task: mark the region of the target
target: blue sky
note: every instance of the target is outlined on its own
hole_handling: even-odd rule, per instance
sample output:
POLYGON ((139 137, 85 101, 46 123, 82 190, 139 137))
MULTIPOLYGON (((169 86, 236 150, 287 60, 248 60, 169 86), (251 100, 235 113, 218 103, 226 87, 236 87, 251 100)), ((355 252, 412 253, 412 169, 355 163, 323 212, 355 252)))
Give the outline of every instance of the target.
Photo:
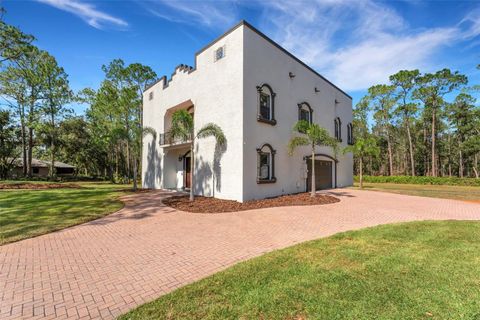
MULTIPOLYGON (((37 37, 36 45, 54 55, 69 75, 74 91, 87 87, 97 88, 104 77, 100 67, 115 58, 122 58, 127 63, 138 62, 151 66, 159 76, 172 73, 176 65, 183 63, 193 65, 194 53, 240 20, 245 19, 353 96, 355 104, 369 86, 387 81, 389 75, 401 69, 419 69, 427 73, 446 67, 468 74, 471 83, 480 84, 480 71, 475 68, 480 62, 480 1, 429 1, 411 0, 397 1, 341 0, 277 1, 267 0, 201 1, 176 1, 172 0, 130 1, 42 0, 22 1, 2 1, 7 13, 4 20, 37 37)), ((83 107, 77 106, 76 111, 82 113, 83 107)))

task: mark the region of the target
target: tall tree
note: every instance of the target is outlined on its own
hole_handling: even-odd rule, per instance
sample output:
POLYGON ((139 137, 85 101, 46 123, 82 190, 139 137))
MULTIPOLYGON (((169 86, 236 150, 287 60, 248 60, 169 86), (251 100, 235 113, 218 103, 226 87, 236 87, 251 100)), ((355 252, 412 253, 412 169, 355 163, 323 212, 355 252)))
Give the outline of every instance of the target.
POLYGON ((194 164, 195 160, 194 155, 194 149, 197 139, 212 137, 215 139, 217 145, 220 146, 225 145, 227 141, 222 129, 217 125, 213 123, 208 123, 205 125, 195 133, 194 123, 192 115, 185 109, 175 111, 172 115, 172 122, 170 132, 172 138, 177 139, 177 138, 183 141, 190 141, 191 169, 192 179, 190 191, 190 201, 194 201, 194 181, 195 177, 194 168, 194 164))
MULTIPOLYGON (((25 95, 27 90, 31 88, 31 82, 27 83, 25 72, 22 69, 22 74, 18 73, 21 66, 25 66, 25 62, 29 59, 28 54, 31 58, 34 48, 31 44, 34 39, 32 35, 25 34, 17 27, 7 24, 3 19, 5 12, 4 8, 0 6, 0 66, 4 67, 6 65, 7 70, 2 70, 0 85, 1 94, 15 110, 16 115, 20 118, 21 126, 21 139, 23 154, 23 169, 26 176, 28 163, 32 163, 27 158, 26 135, 26 130, 27 122, 25 108, 27 103, 25 95)), ((32 92, 28 92, 30 101, 32 96, 32 92)))
POLYGON ((20 127, 22 158, 23 176, 27 176, 27 127, 26 110, 29 93, 27 89, 27 84, 17 67, 16 69, 12 64, 0 72, 0 93, 9 109, 13 110, 13 115, 19 118, 20 123, 20 127))
POLYGON ((102 156, 99 149, 95 148, 93 144, 93 138, 90 131, 88 122, 81 116, 74 116, 65 119, 60 122, 58 126, 58 138, 57 142, 58 148, 58 157, 64 162, 74 165, 76 168, 77 173, 82 173, 86 175, 89 173, 93 175, 102 156))
POLYGON ((477 120, 480 118, 480 111, 477 109, 477 117, 475 129, 475 134, 468 137, 463 145, 464 150, 468 153, 473 154, 473 160, 471 163, 472 169, 476 178, 478 179, 480 178, 479 169, 480 147, 480 121, 477 120))
POLYGON ((157 74, 148 66, 143 65, 139 63, 133 63, 124 68, 124 72, 126 80, 130 85, 136 89, 138 104, 137 113, 137 117, 140 121, 140 129, 143 124, 142 114, 143 116, 143 102, 142 95, 143 97, 143 92, 147 87, 149 85, 156 80, 157 74))
POLYGON ((151 134, 152 128, 143 128, 143 92, 147 87, 150 84, 155 81, 157 74, 148 66, 143 65, 139 63, 134 63, 127 66, 124 70, 125 77, 127 82, 136 94, 133 100, 134 108, 136 112, 136 120, 132 129, 134 138, 132 147, 134 152, 133 163, 133 177, 134 191, 137 187, 137 178, 138 174, 141 169, 140 167, 142 151, 142 140, 141 138, 146 132, 151 134))
MULTIPOLYGON (((357 139, 365 140, 372 139, 375 146, 379 147, 374 135, 370 131, 369 117, 370 111, 370 96, 365 96, 358 102, 353 110, 353 129, 354 143, 356 143, 357 139)), ((360 160, 359 152, 354 152, 354 150, 346 151, 344 149, 344 153, 349 152, 353 152, 354 156, 354 170, 355 174, 360 174, 360 166, 362 167, 362 176, 365 172, 367 161, 368 161, 369 166, 368 171, 371 175, 373 171, 373 166, 374 160, 377 160, 377 155, 370 153, 365 153, 360 160)))
POLYGON ((459 175, 462 179, 464 176, 465 154, 467 150, 473 150, 470 147, 466 148, 465 142, 473 135, 478 135, 475 130, 477 113, 478 111, 475 105, 476 99, 467 93, 460 93, 455 99, 453 103, 448 105, 448 117, 455 130, 456 140, 458 147, 458 155, 459 175))
POLYGON ((143 102, 143 92, 148 85, 156 79, 156 74, 151 68, 138 63, 134 63, 126 66, 123 60, 119 59, 115 59, 110 63, 102 67, 107 80, 117 92, 119 98, 117 102, 117 114, 122 125, 121 129, 115 129, 119 136, 125 145, 125 159, 126 169, 128 180, 133 174, 133 180, 134 188, 136 188, 141 154, 142 139, 143 131, 142 124, 143 102))
POLYGON ((409 148, 411 175, 415 177, 415 168, 414 151, 411 130, 411 120, 417 111, 417 103, 409 102, 417 80, 420 74, 419 70, 401 70, 389 78, 392 83, 396 88, 398 101, 400 102, 396 110, 396 112, 401 114, 406 129, 409 148))
POLYGON ((23 79, 25 87, 27 91, 26 106, 26 125, 28 133, 27 174, 30 178, 32 175, 32 162, 34 142, 34 131, 35 127, 38 123, 38 110, 40 101, 43 100, 42 91, 45 81, 43 69, 43 62, 47 59, 48 53, 40 50, 36 46, 29 45, 26 50, 24 55, 15 61, 14 66, 22 79, 23 79))
POLYGON ((119 120, 119 94, 115 87, 110 80, 104 80, 97 92, 91 89, 83 89, 80 95, 82 100, 90 104, 90 108, 86 112, 93 143, 96 147, 98 154, 100 167, 98 167, 99 171, 104 171, 97 173, 109 177, 110 181, 115 182, 116 175, 113 174, 118 172, 114 167, 118 168, 118 135, 117 133, 122 126, 119 120))
POLYGON ((42 72, 43 84, 42 88, 43 102, 40 108, 44 121, 43 125, 49 141, 50 163, 50 176, 54 177, 56 173, 55 170, 55 161, 57 149, 58 131, 58 121, 72 111, 65 106, 73 99, 73 94, 69 87, 68 77, 63 68, 58 65, 54 57, 48 54, 45 54, 42 61, 42 72))
POLYGON ((321 127, 317 124, 303 120, 299 120, 293 127, 293 132, 302 135, 298 136, 293 136, 288 143, 288 151, 289 155, 293 155, 295 149, 301 146, 310 146, 312 166, 311 179, 311 197, 315 197, 316 193, 315 174, 315 162, 316 146, 325 146, 334 148, 335 153, 338 144, 337 140, 331 136, 326 129, 321 127))
MULTIPOLYGON (((135 102, 131 100, 135 98, 134 90, 128 85, 126 74, 124 61, 121 59, 114 59, 107 65, 103 65, 102 69, 105 73, 106 81, 109 81, 110 86, 110 90, 115 91, 117 96, 116 107, 113 111, 122 125, 121 127, 116 127, 115 130, 117 138, 125 143, 125 168, 127 180, 129 183, 131 175, 131 150, 132 128, 134 127, 135 117, 135 102)), ((109 102, 113 105, 113 100, 109 102)))
POLYGON ((437 116, 443 106, 445 105, 444 96, 468 82, 467 77, 457 72, 452 72, 448 69, 443 69, 433 74, 429 73, 423 75, 417 78, 417 82, 418 88, 414 90, 413 94, 415 98, 422 101, 427 109, 431 112, 431 172, 432 176, 437 176, 438 170, 437 171, 436 139, 437 135, 436 126, 438 121, 437 116))
POLYGON ((368 120, 370 108, 369 103, 370 105, 370 99, 367 95, 358 102, 353 110, 353 120, 354 136, 357 137, 364 136, 368 133, 369 129, 369 125, 368 120))
POLYGON ((0 110, 0 179, 6 179, 11 168, 13 164, 16 160, 18 156, 17 146, 18 144, 18 138, 17 131, 14 125, 9 112, 4 110, 0 110))
POLYGON ((377 121, 379 127, 383 132, 387 143, 389 170, 389 175, 394 175, 393 162, 393 146, 391 130, 392 125, 393 109, 397 100, 394 93, 395 87, 390 85, 376 85, 368 88, 369 97, 372 103, 373 103, 374 117, 377 121))
POLYGON ((3 20, 3 16, 5 12, 4 8, 0 8, 0 65, 4 62, 18 59, 24 54, 26 49, 34 39, 34 37, 26 34, 16 27, 8 24, 3 20))

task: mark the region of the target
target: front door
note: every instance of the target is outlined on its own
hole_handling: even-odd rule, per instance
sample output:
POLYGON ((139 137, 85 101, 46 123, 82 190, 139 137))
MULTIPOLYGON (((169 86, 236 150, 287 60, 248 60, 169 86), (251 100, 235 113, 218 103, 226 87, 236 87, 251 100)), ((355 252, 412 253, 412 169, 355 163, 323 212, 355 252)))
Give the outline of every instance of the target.
POLYGON ((185 174, 184 176, 185 182, 184 184, 185 188, 191 188, 191 157, 185 157, 185 174))
MULTIPOLYGON (((316 190, 328 189, 333 187, 332 180, 332 161, 319 160, 315 160, 315 178, 316 190)), ((311 191, 311 172, 312 163, 311 159, 307 159, 307 168, 308 172, 307 181, 307 191, 311 191)))

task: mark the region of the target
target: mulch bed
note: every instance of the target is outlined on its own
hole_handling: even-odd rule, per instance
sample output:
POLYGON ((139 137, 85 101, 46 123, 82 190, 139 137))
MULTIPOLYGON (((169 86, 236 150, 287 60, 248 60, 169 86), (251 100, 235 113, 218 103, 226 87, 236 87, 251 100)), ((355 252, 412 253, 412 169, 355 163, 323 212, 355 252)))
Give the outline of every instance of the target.
POLYGON ((68 188, 80 188, 82 187, 77 184, 65 183, 14 183, 10 184, 0 184, 0 189, 23 189, 40 190, 47 189, 68 188))
POLYGON ((320 205, 335 203, 341 201, 333 196, 316 194, 316 197, 310 197, 310 193, 300 193, 298 194, 286 195, 273 198, 258 200, 253 200, 242 203, 235 201, 218 199, 211 197, 205 197, 197 196, 193 202, 189 202, 189 196, 174 196, 163 200, 164 204, 178 210, 196 213, 216 213, 242 211, 256 209, 275 207, 292 206, 297 206, 320 205))

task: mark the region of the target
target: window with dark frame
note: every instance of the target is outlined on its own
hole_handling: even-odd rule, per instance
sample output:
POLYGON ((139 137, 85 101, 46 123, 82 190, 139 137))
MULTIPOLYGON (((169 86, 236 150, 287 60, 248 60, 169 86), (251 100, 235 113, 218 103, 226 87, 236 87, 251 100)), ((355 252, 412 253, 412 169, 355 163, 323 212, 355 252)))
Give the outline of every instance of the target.
POLYGON ((259 171, 258 176, 260 180, 270 180, 271 176, 271 170, 270 172, 271 166, 271 154, 266 152, 260 152, 259 155, 259 171))
POLYGON ((257 121, 267 123, 275 126, 276 122, 274 115, 274 102, 275 94, 271 88, 268 84, 264 84, 257 87, 258 97, 258 110, 257 121))
POLYGON ((350 144, 354 145, 353 144, 355 143, 354 138, 353 128, 353 124, 351 122, 350 125, 350 144))
POLYGON ((338 117, 334 119, 335 129, 335 137, 338 141, 342 142, 341 131, 341 121, 339 117, 338 117))
POLYGON ((305 102, 301 102, 303 103, 298 104, 299 111, 298 116, 298 121, 303 120, 308 122, 311 123, 313 122, 313 117, 312 113, 313 111, 309 104, 305 102))
POLYGON ((273 183, 277 181, 274 174, 274 156, 276 151, 268 144, 264 144, 262 147, 257 149, 258 158, 257 171, 257 183, 261 184, 262 183, 273 183))
POLYGON ((353 145, 354 144, 353 131, 353 127, 352 123, 349 123, 347 126, 347 142, 349 145, 353 145))
POLYGON ((260 117, 267 120, 271 120, 271 97, 270 95, 263 92, 260 92, 260 107, 259 114, 260 112, 260 117))
POLYGON ((299 120, 303 120, 309 122, 310 122, 310 115, 309 111, 305 110, 306 109, 301 109, 300 111, 299 120))

